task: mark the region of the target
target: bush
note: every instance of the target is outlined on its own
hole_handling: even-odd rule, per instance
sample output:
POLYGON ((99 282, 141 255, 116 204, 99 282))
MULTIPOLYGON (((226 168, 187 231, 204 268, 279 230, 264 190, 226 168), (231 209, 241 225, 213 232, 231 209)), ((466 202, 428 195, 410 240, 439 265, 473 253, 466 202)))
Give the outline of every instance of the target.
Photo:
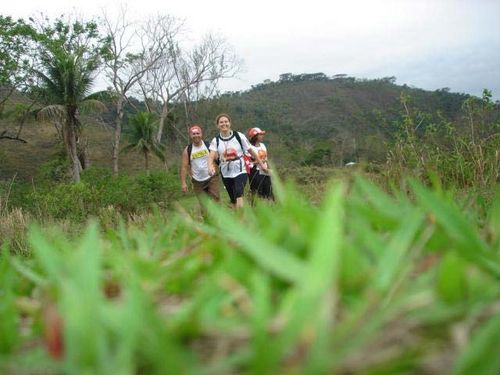
POLYGON ((464 118, 463 123, 452 123, 441 116, 437 116, 438 120, 433 122, 433 117, 426 113, 420 112, 413 113, 408 106, 409 100, 407 96, 402 95, 401 99, 406 111, 399 126, 400 131, 395 142, 389 150, 385 174, 392 183, 400 181, 406 175, 411 175, 429 183, 433 174, 438 177, 444 186, 462 188, 491 188, 496 186, 500 181, 500 120, 494 116, 498 116, 498 109, 491 101, 491 95, 486 89, 482 98, 469 98, 465 100, 462 107, 464 118))
POLYGON ((21 206, 39 217, 46 216, 58 219, 66 219, 79 222, 85 221, 91 216, 97 217, 104 211, 109 212, 109 207, 113 207, 113 211, 121 215, 128 215, 143 212, 155 205, 168 207, 180 194, 177 172, 156 172, 131 177, 124 175, 114 176, 110 170, 91 168, 82 172, 80 183, 63 182, 59 183, 42 182, 32 191, 25 192, 21 206))
POLYGON ((38 174, 39 178, 43 181, 52 182, 57 182, 70 181, 70 163, 63 154, 56 158, 45 163, 41 165, 40 170, 38 174))

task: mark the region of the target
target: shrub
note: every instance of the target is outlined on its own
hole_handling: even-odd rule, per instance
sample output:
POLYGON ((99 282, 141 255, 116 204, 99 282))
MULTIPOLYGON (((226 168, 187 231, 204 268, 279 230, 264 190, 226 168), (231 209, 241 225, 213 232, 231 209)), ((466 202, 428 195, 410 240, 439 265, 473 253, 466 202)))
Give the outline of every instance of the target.
POLYGON ((32 222, 32 217, 21 209, 19 208, 14 208, 14 209, 0 213, 0 248, 4 245, 8 245, 11 251, 18 254, 28 254, 27 232, 29 223, 32 222))
POLYGON ((58 182, 69 181, 71 177, 69 172, 70 170, 70 162, 62 155, 41 165, 40 170, 38 176, 42 181, 53 182, 58 182))
POLYGON ((400 131, 394 144, 389 150, 385 174, 393 183, 399 181, 406 175, 412 175, 422 180, 430 181, 429 174, 437 175, 443 184, 448 187, 468 188, 473 187, 483 188, 496 186, 500 181, 500 121, 495 116, 499 111, 491 101, 491 95, 486 89, 482 98, 469 98, 464 101, 463 106, 464 122, 459 126, 438 115, 438 121, 433 122, 433 117, 428 114, 420 112, 413 113, 409 106, 410 98, 404 95, 400 97, 405 110, 403 120, 399 123, 400 131))
POLYGON ((24 196, 23 207, 41 217, 40 213, 46 216, 58 219, 66 219, 78 222, 86 221, 91 216, 98 217, 100 213, 107 211, 109 216, 109 207, 113 207, 114 212, 120 215, 127 215, 146 211, 156 204, 167 208, 180 194, 176 172, 153 172, 149 174, 134 176, 128 176, 124 175, 114 176, 109 170, 90 168, 82 173, 81 182, 76 184, 67 182, 57 183, 42 183, 33 191, 27 192, 24 196))

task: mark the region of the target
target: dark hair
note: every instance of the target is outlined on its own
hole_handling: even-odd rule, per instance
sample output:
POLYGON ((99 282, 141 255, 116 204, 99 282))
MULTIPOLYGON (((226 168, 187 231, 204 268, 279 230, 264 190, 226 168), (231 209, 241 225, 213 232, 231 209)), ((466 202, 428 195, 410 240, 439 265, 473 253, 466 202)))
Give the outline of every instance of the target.
POLYGON ((217 116, 215 120, 215 125, 217 126, 220 119, 220 118, 225 117, 232 123, 232 120, 230 116, 226 113, 221 113, 218 115, 217 116))
POLYGON ((250 143, 254 146, 255 146, 257 142, 257 138, 259 134, 256 134, 255 136, 250 139, 250 143))

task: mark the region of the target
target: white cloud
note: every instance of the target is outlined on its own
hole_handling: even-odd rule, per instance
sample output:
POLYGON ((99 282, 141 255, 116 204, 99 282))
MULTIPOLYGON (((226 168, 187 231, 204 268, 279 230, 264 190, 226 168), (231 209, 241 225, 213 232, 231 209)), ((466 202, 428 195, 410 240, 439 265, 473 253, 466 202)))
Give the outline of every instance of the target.
MULTIPOLYGON (((354 76, 372 78, 395 75, 399 81, 427 89, 446 87, 479 95, 478 87, 487 87, 493 90, 496 98, 500 97, 500 64, 495 51, 500 49, 500 28, 498 24, 500 2, 493 0, 382 0, 282 1, 258 0, 243 2, 233 0, 193 1, 161 1, 143 0, 127 2, 130 13, 140 18, 156 13, 168 13, 186 19, 187 25, 196 36, 208 31, 219 32, 227 38, 246 62, 246 71, 240 78, 225 83, 224 88, 234 90, 247 89, 267 78, 277 79, 279 74, 287 72, 297 73, 322 71, 326 74, 346 73, 354 76)), ((112 12, 121 2, 109 0, 44 0, 43 5, 37 0, 20 0, 2 4, 2 13, 25 17, 41 10, 50 15, 75 11, 88 15, 99 15, 104 7, 112 12)))

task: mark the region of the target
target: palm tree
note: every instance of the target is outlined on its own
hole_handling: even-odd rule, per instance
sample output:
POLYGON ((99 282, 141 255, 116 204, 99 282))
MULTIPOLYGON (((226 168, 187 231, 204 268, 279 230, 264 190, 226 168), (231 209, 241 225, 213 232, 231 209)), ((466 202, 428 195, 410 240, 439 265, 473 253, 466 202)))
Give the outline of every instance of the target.
POLYGON ((51 103, 40 110, 39 116, 43 118, 49 118, 58 122, 62 125, 62 136, 68 158, 71 162, 73 181, 78 182, 80 178, 80 172, 85 167, 86 161, 85 149, 79 149, 79 142, 82 130, 79 118, 80 113, 92 108, 100 110, 104 110, 104 104, 88 95, 93 83, 92 75, 95 69, 91 64, 87 64, 79 54, 66 51, 62 49, 54 53, 47 53, 42 60, 45 67, 46 72, 36 71, 41 80, 41 87, 45 102, 51 103))
POLYGON ((149 173, 149 160, 150 154, 157 156, 160 160, 165 161, 165 157, 164 154, 165 150, 164 146, 156 140, 156 136, 157 126, 155 118, 153 114, 149 112, 139 112, 129 120, 132 130, 128 140, 129 144, 121 150, 124 152, 128 152, 133 150, 141 152, 143 154, 145 161, 145 168, 147 173, 149 173))
POLYGON ((99 48, 100 44, 95 23, 91 22, 86 23, 76 22, 71 23, 62 19, 56 19, 53 25, 43 25, 36 37, 39 48, 39 69, 33 70, 40 81, 37 90, 46 106, 39 111, 39 117, 53 120, 60 124, 62 129, 62 136, 68 158, 70 162, 73 181, 78 182, 80 178, 80 172, 85 167, 86 155, 85 148, 78 144, 82 130, 78 115, 91 108, 101 110, 105 108, 103 103, 95 99, 96 94, 89 96, 95 73, 99 65, 100 59, 99 48))

